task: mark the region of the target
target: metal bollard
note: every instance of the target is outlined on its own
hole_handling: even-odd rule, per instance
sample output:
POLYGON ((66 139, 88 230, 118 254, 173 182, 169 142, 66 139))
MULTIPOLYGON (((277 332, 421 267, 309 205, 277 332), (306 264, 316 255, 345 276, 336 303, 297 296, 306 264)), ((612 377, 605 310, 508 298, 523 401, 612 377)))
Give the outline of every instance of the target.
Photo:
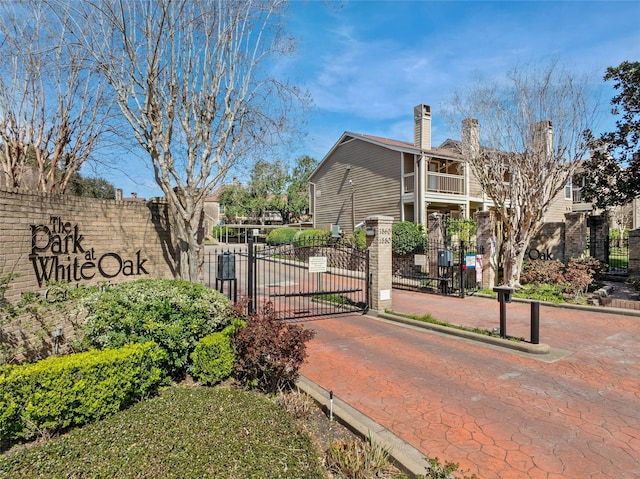
POLYGON ((534 300, 531 304, 531 336, 530 334, 532 344, 539 344, 539 319, 540 303, 534 300))

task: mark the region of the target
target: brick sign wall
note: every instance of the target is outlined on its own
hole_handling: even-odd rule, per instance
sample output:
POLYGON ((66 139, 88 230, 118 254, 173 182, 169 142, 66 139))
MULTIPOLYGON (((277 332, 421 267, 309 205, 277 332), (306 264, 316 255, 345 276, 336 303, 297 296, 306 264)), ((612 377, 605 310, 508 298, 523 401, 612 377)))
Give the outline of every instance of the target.
POLYGON ((69 281, 73 284, 117 283, 142 278, 172 278, 173 274, 168 259, 171 254, 166 216, 166 205, 161 201, 137 202, 91 199, 65 195, 35 194, 0 188, 0 274, 18 273, 7 293, 7 299, 16 299, 22 292, 31 291, 46 292, 48 281, 69 281))

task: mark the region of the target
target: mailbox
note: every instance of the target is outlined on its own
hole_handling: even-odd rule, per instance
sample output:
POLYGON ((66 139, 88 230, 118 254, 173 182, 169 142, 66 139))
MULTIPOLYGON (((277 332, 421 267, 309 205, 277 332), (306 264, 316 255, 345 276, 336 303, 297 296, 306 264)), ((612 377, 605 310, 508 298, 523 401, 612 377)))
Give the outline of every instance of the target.
POLYGON ((453 265, 453 254, 451 250, 442 250, 438 251, 438 266, 441 267, 449 267, 453 265))
POLYGON ((222 280, 232 280, 236 279, 235 272, 235 255, 228 252, 226 252, 218 255, 218 260, 217 279, 222 280))
POLYGON ((500 287, 495 287, 494 286, 493 291, 498 293, 498 298, 497 298, 499 302, 510 303, 512 300, 512 295, 513 289, 505 286, 498 286, 500 287))

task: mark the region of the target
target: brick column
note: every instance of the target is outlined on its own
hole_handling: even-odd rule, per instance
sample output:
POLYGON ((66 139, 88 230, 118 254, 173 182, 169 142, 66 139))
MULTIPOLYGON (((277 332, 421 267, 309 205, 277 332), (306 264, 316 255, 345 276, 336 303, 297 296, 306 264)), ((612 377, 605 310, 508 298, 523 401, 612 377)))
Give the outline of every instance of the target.
POLYGON ((496 284, 496 279, 498 266, 497 247, 497 240, 494 235, 496 223, 495 213, 491 211, 477 212, 474 217, 476 222, 477 228, 476 236, 477 240, 478 254, 482 254, 483 258, 482 271, 483 269, 482 280, 482 288, 493 288, 496 284))
POLYGON ((369 305, 370 310, 375 313, 382 312, 386 309, 390 309, 392 304, 391 296, 392 284, 392 230, 393 218, 386 216, 370 216, 365 219, 367 234, 366 239, 369 252, 369 270, 371 277, 370 293, 371 301, 369 305))
POLYGON ((608 242, 609 234, 608 220, 603 216, 590 216, 586 222, 590 229, 590 256, 608 264, 609 260, 609 246, 608 242))
POLYGON ((583 257, 587 249, 587 227, 586 214, 582 212, 578 212, 574 213, 565 213, 565 229, 564 256, 561 260, 566 263, 571 258, 579 258, 583 257))
POLYGON ((640 228, 629 232, 628 246, 629 248, 629 257, 628 270, 629 274, 636 275, 640 275, 640 228))

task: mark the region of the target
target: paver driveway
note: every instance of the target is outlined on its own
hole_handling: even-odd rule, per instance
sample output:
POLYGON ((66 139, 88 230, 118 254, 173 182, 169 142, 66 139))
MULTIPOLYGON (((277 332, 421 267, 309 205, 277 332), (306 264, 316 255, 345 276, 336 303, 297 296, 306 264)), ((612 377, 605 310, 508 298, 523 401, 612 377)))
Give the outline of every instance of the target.
MULTIPOLYGON (((546 307, 542 306, 540 340, 555 349, 566 350, 566 354, 551 363, 542 356, 529 356, 360 315, 334 317, 306 323, 318 333, 310 344, 308 362, 302 367, 302 374, 393 432, 428 456, 459 462, 462 468, 483 479, 532 478, 640 478, 640 318, 546 307)), ((482 298, 449 298, 393 290, 394 311, 423 314, 428 312, 437 318, 459 324, 492 328, 498 326, 498 302, 482 298)), ((513 302, 507 306, 508 334, 529 337, 529 305, 513 302)))

